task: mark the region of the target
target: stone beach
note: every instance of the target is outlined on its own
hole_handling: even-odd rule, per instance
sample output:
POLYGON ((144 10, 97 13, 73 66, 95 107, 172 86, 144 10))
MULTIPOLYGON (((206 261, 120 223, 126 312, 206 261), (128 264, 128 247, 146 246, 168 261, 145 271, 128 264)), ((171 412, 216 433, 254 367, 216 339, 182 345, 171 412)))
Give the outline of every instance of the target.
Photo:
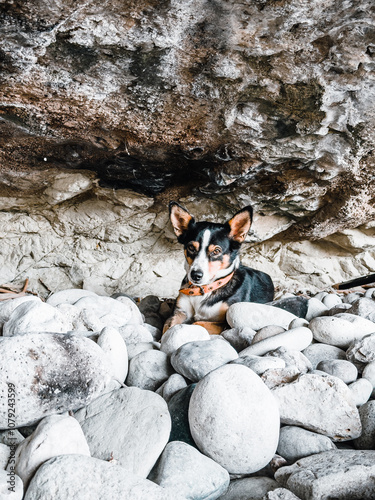
POLYGON ((160 329, 171 310, 167 303, 154 295, 137 302, 124 295, 104 297, 85 290, 69 289, 51 295, 45 302, 32 295, 0 301, 0 326, 3 336, 0 342, 1 375, 0 426, 0 497, 18 500, 122 499, 267 500, 374 499, 375 495, 374 463, 375 459, 375 289, 361 289, 346 293, 322 293, 315 296, 282 296, 271 304, 240 303, 229 307, 227 328, 219 335, 210 335, 203 326, 182 324, 170 328, 162 337, 160 329))

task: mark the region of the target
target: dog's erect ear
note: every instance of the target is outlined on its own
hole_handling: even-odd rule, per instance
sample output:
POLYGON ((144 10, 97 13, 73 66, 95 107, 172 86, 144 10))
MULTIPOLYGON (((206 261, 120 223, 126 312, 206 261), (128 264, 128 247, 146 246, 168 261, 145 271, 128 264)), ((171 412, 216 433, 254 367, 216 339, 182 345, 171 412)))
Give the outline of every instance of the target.
POLYGON ((192 215, 185 209, 177 203, 173 201, 169 203, 170 219, 175 233, 178 238, 187 230, 190 223, 194 223, 194 219, 192 215))
POLYGON ((247 234, 250 229, 252 222, 253 211, 251 206, 247 206, 235 214, 228 222, 230 229, 229 237, 239 243, 243 242, 247 234))

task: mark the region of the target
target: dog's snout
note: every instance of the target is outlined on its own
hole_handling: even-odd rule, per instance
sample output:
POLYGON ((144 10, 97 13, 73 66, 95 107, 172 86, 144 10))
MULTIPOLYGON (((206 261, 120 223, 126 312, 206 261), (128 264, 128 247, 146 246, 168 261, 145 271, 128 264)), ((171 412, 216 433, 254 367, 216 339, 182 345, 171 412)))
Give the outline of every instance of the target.
POLYGON ((191 273, 191 277, 194 282, 199 283, 203 276, 203 272, 202 271, 198 269, 199 270, 192 270, 191 273))

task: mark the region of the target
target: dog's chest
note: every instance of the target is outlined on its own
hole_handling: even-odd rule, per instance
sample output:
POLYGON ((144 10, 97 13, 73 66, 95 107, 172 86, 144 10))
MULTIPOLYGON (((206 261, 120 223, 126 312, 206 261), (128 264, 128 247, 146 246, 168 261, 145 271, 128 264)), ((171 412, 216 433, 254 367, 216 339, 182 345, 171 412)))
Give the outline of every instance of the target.
POLYGON ((207 300, 211 294, 206 294, 203 296, 183 296, 180 304, 185 310, 189 310, 195 321, 214 321, 220 322, 225 320, 225 316, 226 308, 223 307, 223 302, 221 301, 215 303, 211 305, 207 305, 207 300))

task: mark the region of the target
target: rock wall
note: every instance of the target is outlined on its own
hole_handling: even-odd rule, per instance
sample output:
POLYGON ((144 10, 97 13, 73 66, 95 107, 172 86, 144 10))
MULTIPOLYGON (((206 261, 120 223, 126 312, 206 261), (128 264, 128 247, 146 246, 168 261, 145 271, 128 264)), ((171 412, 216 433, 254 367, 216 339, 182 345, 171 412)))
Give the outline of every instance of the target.
POLYGON ((283 287, 321 288, 341 280, 375 271, 375 255, 373 246, 375 203, 374 172, 375 114, 374 59, 375 9, 371 0, 327 0, 255 0, 247 2, 216 0, 102 2, 88 0, 63 1, 1 0, 0 5, 0 156, 1 282, 31 278, 34 289, 44 293, 71 286, 87 286, 105 294, 121 289, 133 294, 175 295, 183 270, 181 253, 167 224, 167 200, 180 200, 196 215, 224 220, 244 205, 252 203, 258 216, 244 256, 245 262, 269 271, 283 287))

